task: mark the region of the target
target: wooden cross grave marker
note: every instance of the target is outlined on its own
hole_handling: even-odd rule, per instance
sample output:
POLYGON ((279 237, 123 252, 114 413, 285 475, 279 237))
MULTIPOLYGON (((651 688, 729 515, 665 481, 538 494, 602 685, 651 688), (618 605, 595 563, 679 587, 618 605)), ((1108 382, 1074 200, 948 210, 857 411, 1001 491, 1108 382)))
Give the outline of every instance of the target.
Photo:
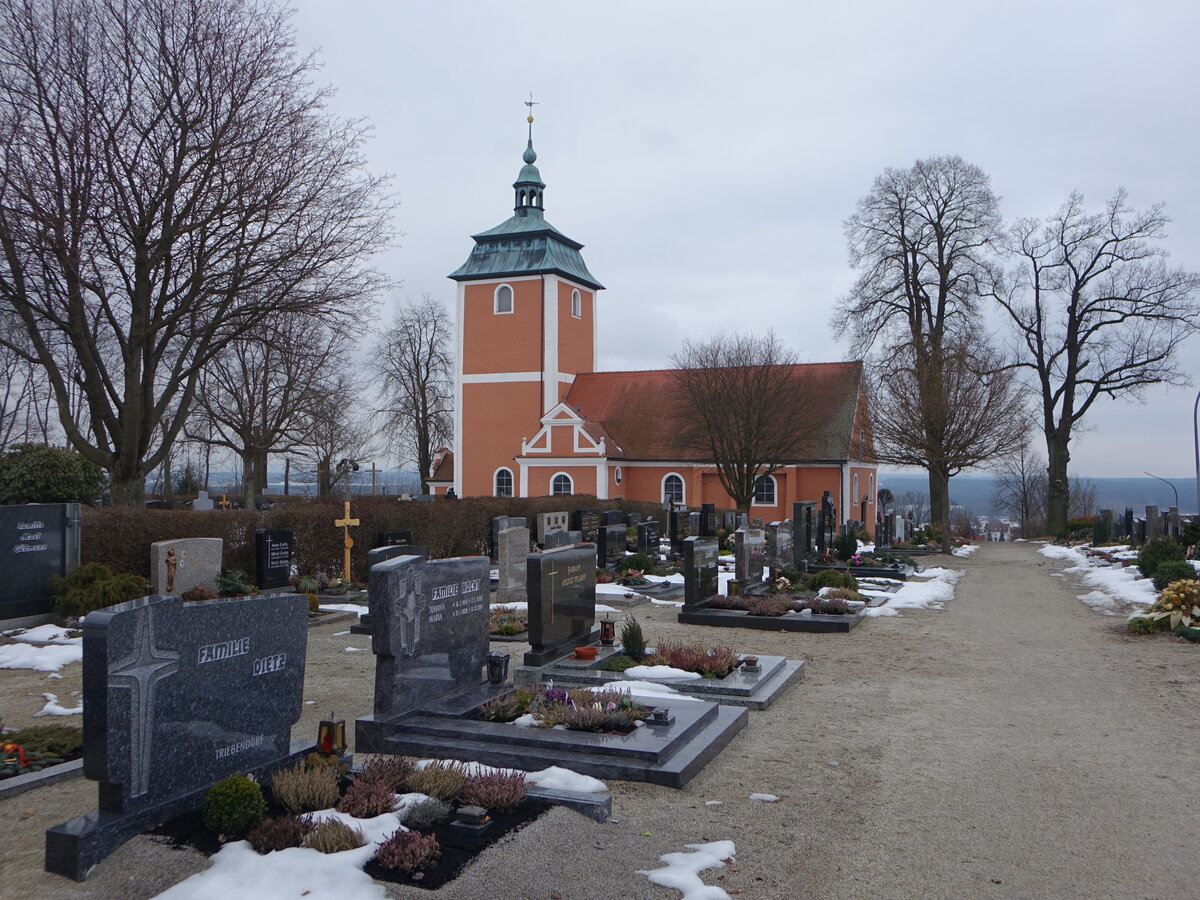
POLYGON ((219 500, 218 506, 222 509, 227 510, 231 508, 231 502, 227 500, 227 495, 223 494, 220 502, 219 500))
POLYGON ((343 519, 335 519, 334 525, 343 529, 344 541, 344 580, 348 585, 351 581, 351 550, 354 545, 354 541, 350 535, 349 527, 360 525, 360 520, 356 518, 351 518, 350 509, 350 503, 347 499, 344 503, 343 519))

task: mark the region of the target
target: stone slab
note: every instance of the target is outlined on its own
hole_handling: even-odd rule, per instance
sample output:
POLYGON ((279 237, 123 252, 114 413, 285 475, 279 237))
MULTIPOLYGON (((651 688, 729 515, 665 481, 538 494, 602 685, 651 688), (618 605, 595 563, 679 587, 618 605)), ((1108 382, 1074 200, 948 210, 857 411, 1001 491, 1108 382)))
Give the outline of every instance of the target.
POLYGON ((151 593, 159 595, 179 595, 197 584, 215 592, 222 569, 223 541, 219 538, 186 538, 151 543, 151 593))
POLYGON ((718 610, 703 608, 680 610, 677 621, 683 624, 743 628, 771 631, 785 631, 819 633, 846 633, 859 625, 865 617, 865 612, 846 615, 835 615, 815 614, 807 616, 796 615, 772 616, 751 616, 740 610, 718 610))

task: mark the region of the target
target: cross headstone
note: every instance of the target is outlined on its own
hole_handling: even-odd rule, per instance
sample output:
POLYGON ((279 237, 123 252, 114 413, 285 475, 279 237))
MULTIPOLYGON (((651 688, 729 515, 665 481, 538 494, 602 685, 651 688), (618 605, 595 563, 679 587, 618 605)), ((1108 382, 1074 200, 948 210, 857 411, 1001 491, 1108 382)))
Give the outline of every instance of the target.
POLYGON ((352 582, 351 575, 351 550, 354 546, 354 542, 350 534, 349 528, 358 526, 361 522, 356 518, 351 518, 350 507, 350 500, 343 501, 344 507, 343 517, 334 521, 335 527, 343 528, 344 568, 344 581, 348 583, 352 582))
POLYGON ((684 599, 685 608, 706 602, 718 592, 719 576, 718 562, 719 558, 719 547, 716 539, 707 537, 690 537, 684 541, 683 557, 684 563, 683 569, 685 590, 684 599))
POLYGON ((260 529, 256 531, 255 550, 256 571, 255 582, 258 587, 265 589, 276 589, 288 586, 291 578, 291 566, 294 543, 294 535, 292 531, 273 529, 260 529))
POLYGON ((210 497, 207 491, 198 491, 198 495, 192 504, 193 511, 212 511, 214 508, 214 502, 210 497))
POLYGON ((178 595, 196 585, 215 591, 222 570, 223 540, 219 538, 188 538, 151 543, 151 590, 154 594, 167 595, 178 595))
POLYGON ((638 552, 648 555, 655 559, 659 551, 660 534, 659 529, 659 524, 655 519, 637 524, 637 542, 638 552))
POLYGON ((594 633, 596 597, 596 548, 589 543, 530 555, 527 560, 528 611, 530 652, 524 656, 525 665, 540 666, 569 652, 575 647, 594 642, 598 636, 594 633))
POLYGON ((227 499, 227 495, 223 494, 221 501, 217 505, 223 510, 227 510, 232 507, 232 503, 227 499))
POLYGON ((501 603, 526 602, 526 558, 529 553, 529 529, 525 527, 511 527, 500 530, 498 537, 498 571, 499 581, 496 594, 496 602, 501 603))
POLYGON ((54 576, 63 576, 80 563, 79 527, 80 528, 79 504, 39 504, 41 505, 0 506, 0 553, 4 558, 3 576, 0 580, 0 621, 49 613, 52 595, 48 580, 54 576))

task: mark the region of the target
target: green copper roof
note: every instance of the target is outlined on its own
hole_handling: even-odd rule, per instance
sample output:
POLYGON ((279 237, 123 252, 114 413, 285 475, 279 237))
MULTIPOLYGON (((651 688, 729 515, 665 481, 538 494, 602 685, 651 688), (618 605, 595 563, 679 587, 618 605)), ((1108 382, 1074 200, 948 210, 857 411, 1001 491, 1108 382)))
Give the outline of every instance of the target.
POLYGON ((596 290, 604 289, 589 271, 579 251, 583 245, 565 236, 545 220, 540 212, 528 211, 523 217, 515 215, 494 228, 473 236, 476 245, 467 261, 447 277, 459 281, 494 277, 536 274, 558 274, 596 290))

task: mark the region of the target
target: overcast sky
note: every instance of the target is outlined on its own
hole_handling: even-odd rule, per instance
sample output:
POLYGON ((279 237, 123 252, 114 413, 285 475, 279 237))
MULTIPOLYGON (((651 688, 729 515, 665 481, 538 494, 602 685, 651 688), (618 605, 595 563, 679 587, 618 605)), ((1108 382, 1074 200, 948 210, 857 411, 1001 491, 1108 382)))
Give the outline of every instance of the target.
MULTIPOLYGON (((380 263, 402 286, 388 302, 430 294, 451 305, 454 284, 444 277, 468 258, 474 234, 507 219, 525 140, 524 99, 535 94, 534 141, 546 190, 546 219, 582 244, 587 265, 607 290, 599 296, 599 357, 602 370, 661 368, 684 338, 705 338, 723 330, 775 330, 807 361, 841 360, 848 353, 828 329, 830 307, 852 284, 842 224, 883 168, 910 166, 919 157, 957 153, 989 173, 1005 219, 1049 214, 1075 189, 1096 209, 1121 185, 1137 209, 1162 200, 1173 220, 1166 246, 1176 264, 1200 269, 1200 183, 1197 178, 1198 3, 864 2, 816 5, 792 2, 412 2, 303 0, 296 3, 299 47, 321 50, 322 78, 338 90, 331 107, 341 116, 368 118, 376 130, 367 152, 373 169, 394 175, 399 243, 380 263)), ((1150 390, 1141 403, 1103 402, 1072 446, 1073 470, 1082 475, 1191 475, 1193 388, 1150 390)), ((1192 339, 1184 365, 1200 382, 1200 339, 1192 339)))

